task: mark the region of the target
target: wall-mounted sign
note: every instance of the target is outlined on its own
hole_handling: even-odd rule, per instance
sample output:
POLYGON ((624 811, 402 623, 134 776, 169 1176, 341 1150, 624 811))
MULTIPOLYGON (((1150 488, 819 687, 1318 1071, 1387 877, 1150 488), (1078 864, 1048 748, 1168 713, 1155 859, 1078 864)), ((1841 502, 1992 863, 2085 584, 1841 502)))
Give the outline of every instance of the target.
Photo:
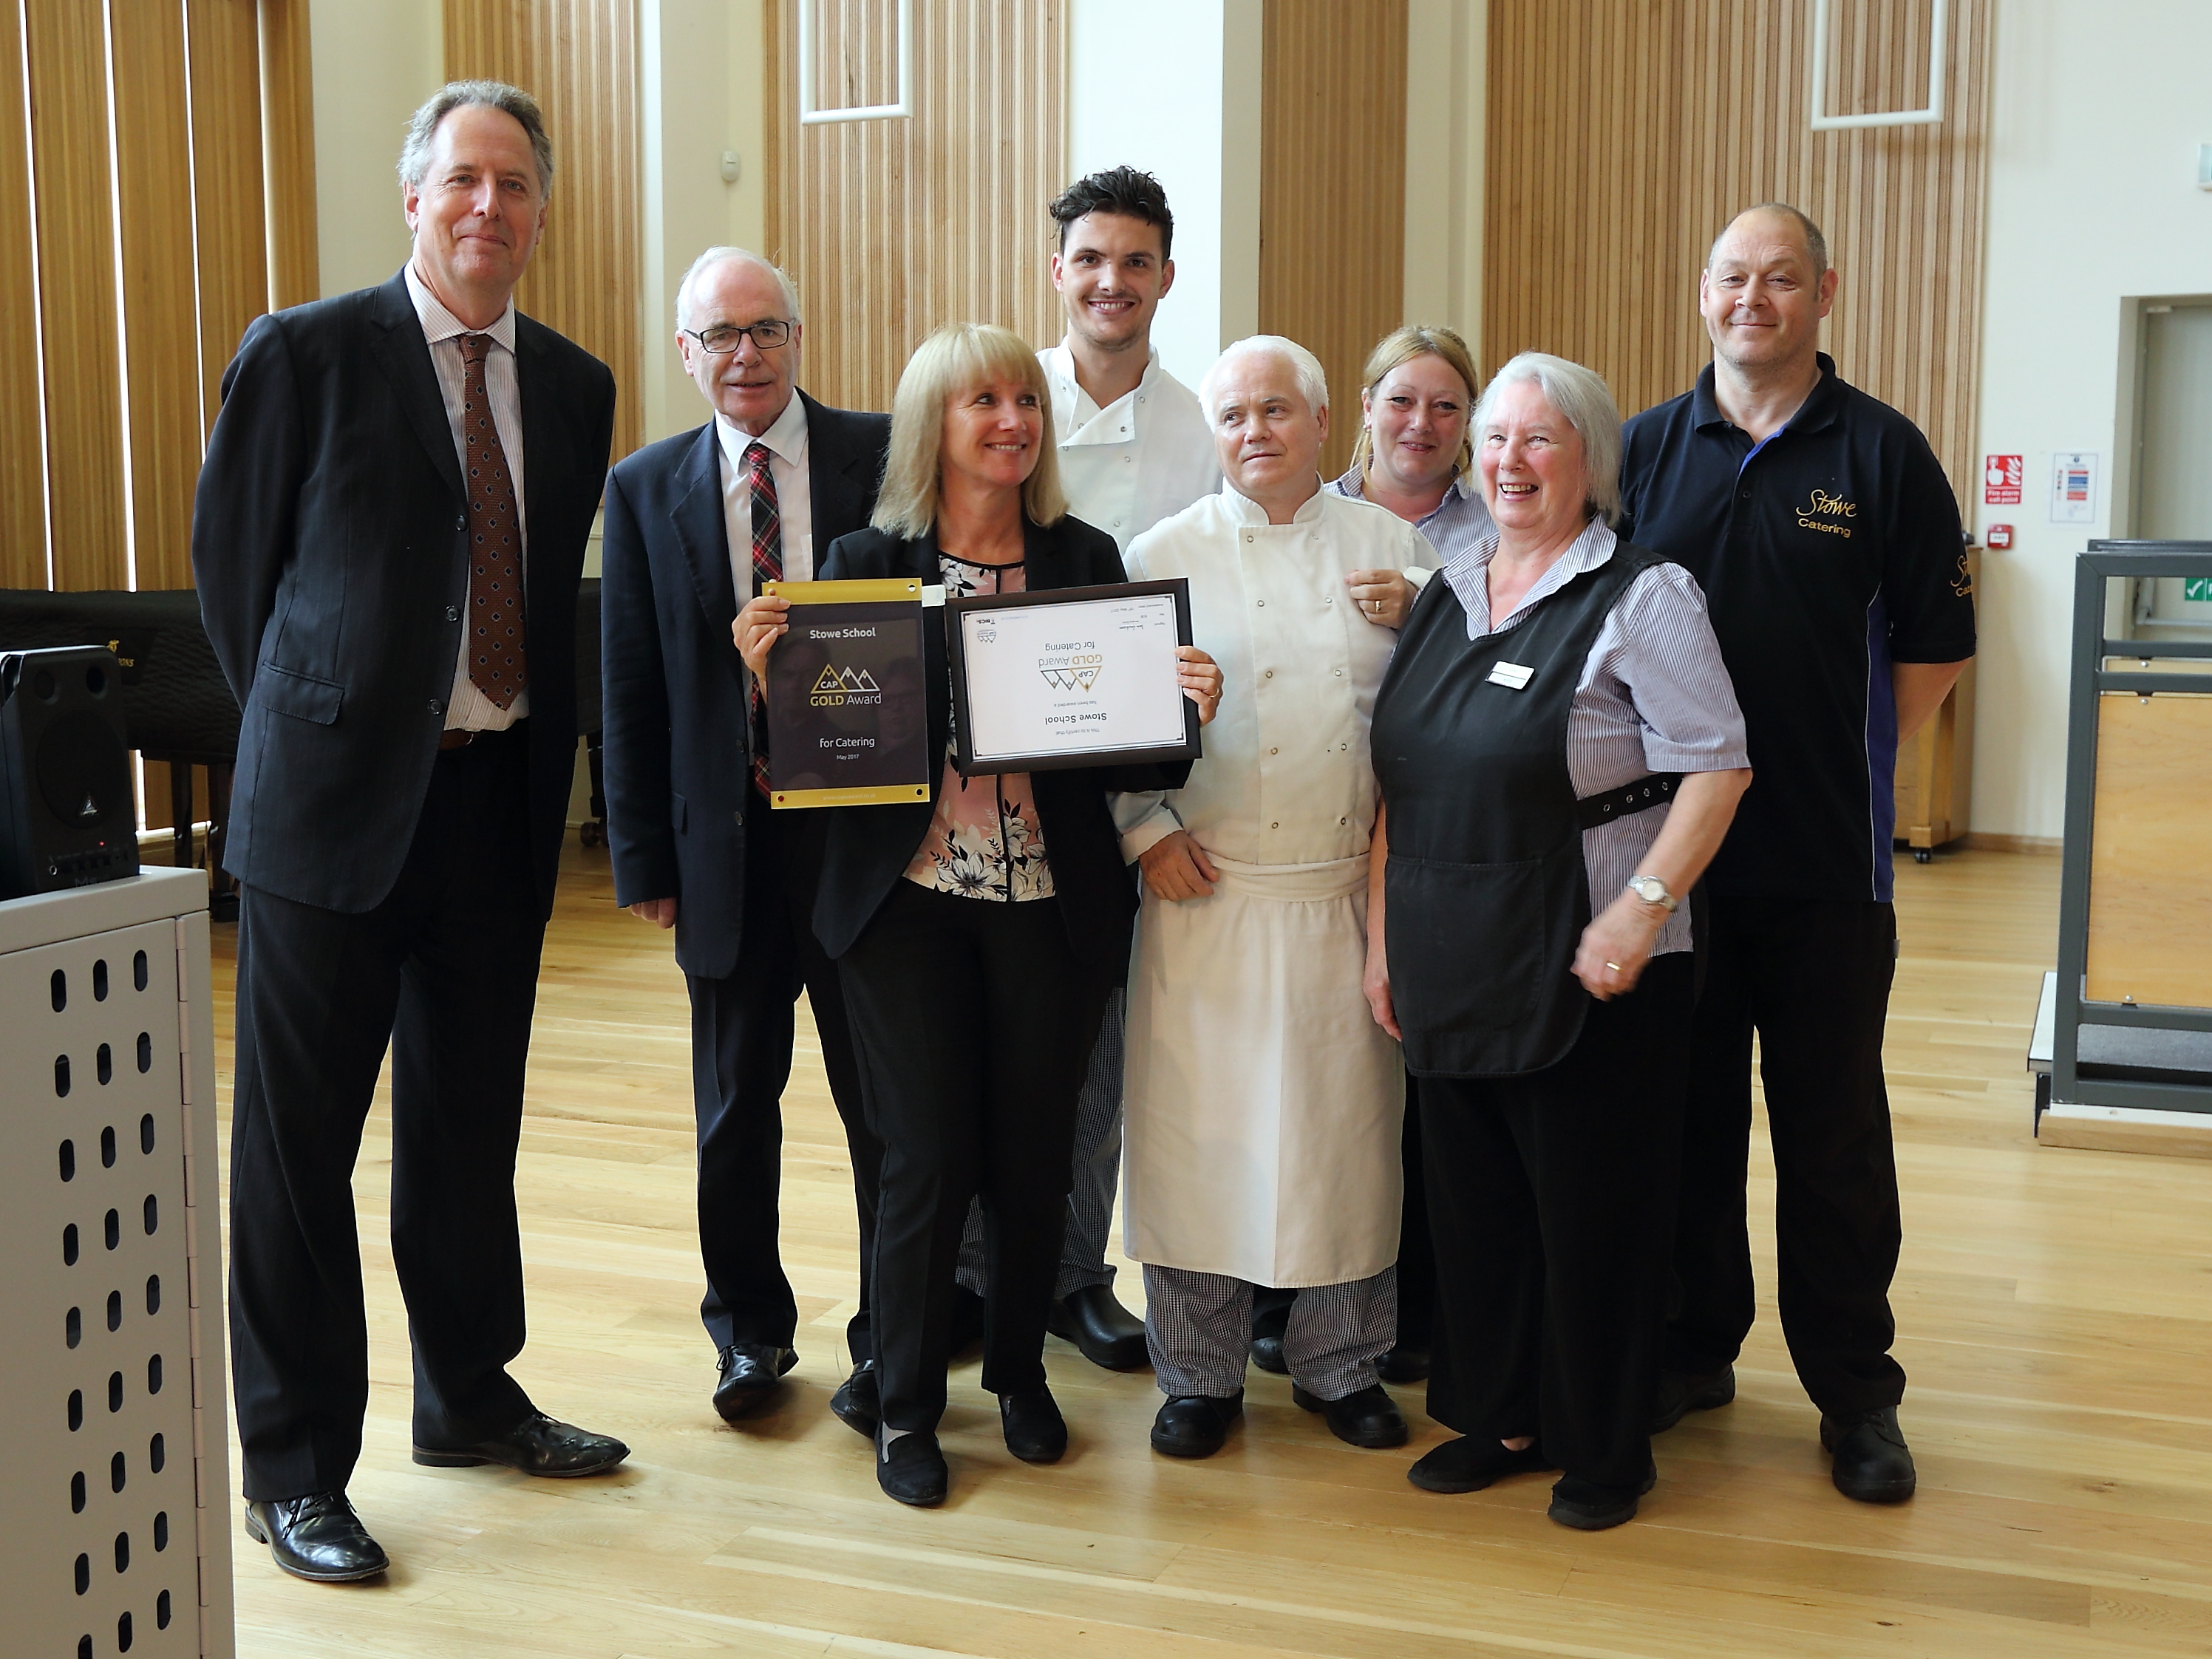
POLYGON ((2025 474, 2025 458, 2023 454, 1987 455, 1984 465, 1984 504, 1991 506, 2014 506, 2021 503, 2025 474))
POLYGON ((2059 524, 2087 524, 2094 522, 2096 508, 2096 480, 2098 455, 2094 453, 2060 453, 2053 454, 2050 522, 2059 524))

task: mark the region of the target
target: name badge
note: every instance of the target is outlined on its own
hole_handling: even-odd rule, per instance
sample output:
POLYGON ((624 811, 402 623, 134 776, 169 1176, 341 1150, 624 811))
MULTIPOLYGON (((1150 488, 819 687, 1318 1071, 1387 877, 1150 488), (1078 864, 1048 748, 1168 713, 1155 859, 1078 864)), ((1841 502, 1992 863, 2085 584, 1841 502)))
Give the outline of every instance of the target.
POLYGON ((1488 677, 1489 683, 1502 685, 1516 690, 1524 689, 1532 678, 1534 671, 1532 667, 1501 660, 1494 665, 1488 677))
POLYGON ((942 608, 945 603, 945 588, 941 585, 924 586, 921 590, 921 603, 923 608, 942 608))

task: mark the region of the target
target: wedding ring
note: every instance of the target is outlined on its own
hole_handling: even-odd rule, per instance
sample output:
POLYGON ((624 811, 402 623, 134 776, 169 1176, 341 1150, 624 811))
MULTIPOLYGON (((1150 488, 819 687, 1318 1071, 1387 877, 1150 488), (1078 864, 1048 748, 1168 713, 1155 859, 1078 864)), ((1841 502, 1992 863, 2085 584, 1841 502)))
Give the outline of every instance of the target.
POLYGON ((1622 971, 1621 965, 1617 963, 1607 961, 1604 965, 1609 969, 1618 972, 1622 971))

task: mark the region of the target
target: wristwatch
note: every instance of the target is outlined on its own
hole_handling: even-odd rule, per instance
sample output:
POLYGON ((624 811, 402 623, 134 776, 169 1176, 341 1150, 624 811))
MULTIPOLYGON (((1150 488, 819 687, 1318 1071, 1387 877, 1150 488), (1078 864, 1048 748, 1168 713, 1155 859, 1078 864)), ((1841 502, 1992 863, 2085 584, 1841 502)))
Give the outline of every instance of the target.
POLYGON ((1632 878, 1626 884, 1627 890, 1633 892, 1642 902, 1656 906, 1671 914, 1678 908, 1680 901, 1669 892, 1662 880, 1652 876, 1640 874, 1632 878))

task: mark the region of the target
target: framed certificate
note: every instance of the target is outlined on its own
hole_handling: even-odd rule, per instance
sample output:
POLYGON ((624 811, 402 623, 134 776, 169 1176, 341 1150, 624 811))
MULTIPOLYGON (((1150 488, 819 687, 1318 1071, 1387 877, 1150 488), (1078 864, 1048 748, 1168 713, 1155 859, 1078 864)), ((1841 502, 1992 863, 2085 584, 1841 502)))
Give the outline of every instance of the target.
POLYGON ((830 582, 778 582, 764 585, 763 592, 791 600, 787 631, 770 651, 767 689, 770 803, 773 808, 821 807, 927 801, 937 764, 928 750, 921 584, 916 578, 830 582))
POLYGON ((945 607, 955 721, 955 763, 963 775, 1196 758, 1200 753, 1199 711, 1177 683, 1176 647, 1192 641, 1188 581, 1173 580, 951 599, 945 607))

